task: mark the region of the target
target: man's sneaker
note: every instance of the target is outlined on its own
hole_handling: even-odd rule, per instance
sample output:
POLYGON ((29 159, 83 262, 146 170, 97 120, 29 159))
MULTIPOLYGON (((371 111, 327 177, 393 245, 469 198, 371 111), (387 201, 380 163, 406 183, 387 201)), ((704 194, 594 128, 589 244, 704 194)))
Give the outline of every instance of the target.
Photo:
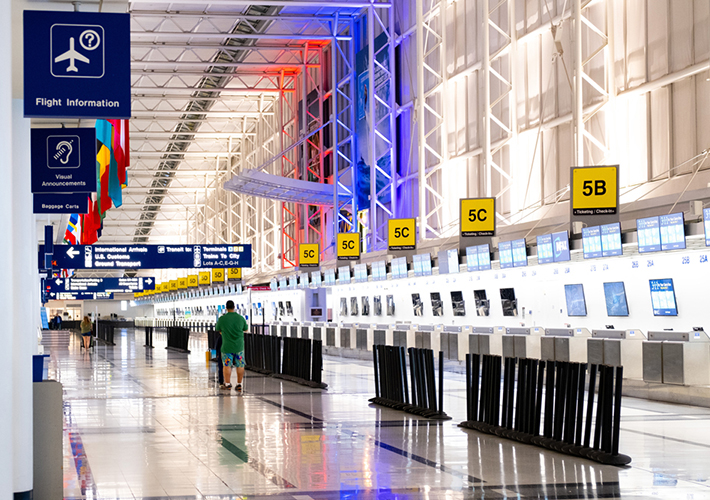
POLYGON ((231 384, 221 384, 220 387, 220 389, 227 390, 231 390, 232 386, 231 384))
POLYGON ((242 384, 237 384, 235 388, 236 392, 242 392, 242 384))

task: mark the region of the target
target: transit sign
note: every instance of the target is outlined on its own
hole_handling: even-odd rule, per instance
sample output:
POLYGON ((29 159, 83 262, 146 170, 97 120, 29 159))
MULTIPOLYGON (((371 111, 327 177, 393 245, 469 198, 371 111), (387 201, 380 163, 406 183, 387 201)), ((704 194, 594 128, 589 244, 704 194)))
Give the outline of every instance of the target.
POLYGON ((152 277, 135 277, 131 278, 56 278, 45 281, 45 287, 48 292, 83 292, 132 293, 137 291, 150 290, 155 289, 155 279, 152 277))
MULTIPOLYGON (((251 245, 244 245, 55 245, 52 258, 55 267, 66 269, 171 269, 251 267, 252 263, 251 245)), ((43 262, 44 246, 40 245, 39 252, 42 257, 39 262, 43 262)))

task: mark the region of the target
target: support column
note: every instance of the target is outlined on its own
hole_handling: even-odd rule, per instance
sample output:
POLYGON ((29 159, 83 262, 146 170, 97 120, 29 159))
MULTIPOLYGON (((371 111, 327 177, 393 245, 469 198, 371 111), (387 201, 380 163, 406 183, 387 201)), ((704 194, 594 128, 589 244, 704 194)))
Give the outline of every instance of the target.
POLYGON ((573 42, 575 70, 574 73, 574 83, 575 87, 574 94, 574 142, 575 166, 584 166, 584 128, 583 105, 583 71, 582 48, 582 12, 581 0, 574 0, 574 44, 573 42))
POLYGON ((30 120, 23 117, 23 99, 13 99, 12 104, 12 239, 12 289, 13 293, 11 313, 15 318, 10 329, 12 333, 12 387, 13 483, 14 492, 27 492, 33 490, 33 408, 32 357, 37 340, 34 320, 39 314, 35 285, 37 272, 33 265, 32 252, 27 249, 36 248, 36 236, 31 229, 35 227, 34 221, 30 177, 30 120))

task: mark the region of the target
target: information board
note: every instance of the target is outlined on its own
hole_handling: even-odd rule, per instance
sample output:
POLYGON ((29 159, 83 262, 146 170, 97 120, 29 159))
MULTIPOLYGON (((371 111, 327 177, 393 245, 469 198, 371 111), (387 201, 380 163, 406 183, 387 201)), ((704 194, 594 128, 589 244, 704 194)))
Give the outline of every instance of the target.
POLYGON ((347 232, 349 233, 338 233, 337 238, 337 260, 358 260, 360 257, 360 233, 347 232))
POLYGON ((513 263, 514 267, 523 267, 528 265, 527 258, 526 239, 518 239, 512 241, 513 263))
MULTIPOLYGON (((56 267, 66 269, 131 269, 210 268, 251 267, 252 263, 251 245, 245 245, 55 245, 52 260, 56 262, 56 267)), ((40 255, 44 254, 43 245, 40 245, 40 255)))
POLYGON ((94 128, 33 128, 30 136, 31 166, 31 189, 33 193, 88 193, 95 192, 97 187, 96 164, 96 134, 94 128))
POLYGON ((33 195, 33 214, 87 214, 89 205, 89 196, 85 193, 61 194, 52 193, 46 194, 41 193, 33 195))
POLYGON ((388 246, 389 250, 414 250, 416 247, 416 220, 412 218, 410 219, 388 219, 388 246))
POLYGON ((501 269, 512 268, 513 266, 513 261, 512 244, 511 240, 506 242, 499 242, 499 260, 501 269))
POLYGON ((661 238, 661 248, 663 251, 680 249, 686 249, 684 221, 684 215, 681 211, 680 213, 669 214, 660 216, 659 219, 661 238))
POLYGON ((473 199, 460 199, 460 233, 462 237, 489 236, 493 236, 495 232, 495 198, 477 198, 473 199))
POLYGON ((583 228, 582 232, 583 246, 583 255, 585 259, 603 257, 602 248, 601 231, 599 226, 595 226, 591 227, 583 228))
POLYGON ((677 316, 678 312, 676 302, 674 290, 673 280, 669 278, 670 279, 655 279, 649 280, 653 312, 654 316, 677 316))
POLYGON ((572 213, 576 216, 586 216, 616 214, 618 205, 618 166, 598 166, 593 167, 573 167, 571 184, 572 198, 572 213))
POLYGON ((644 253, 661 251, 660 226, 659 218, 656 216, 636 220, 637 229, 638 249, 639 253, 644 253))
POLYGON ((150 290, 155 289, 156 283, 153 277, 113 278, 57 278, 50 280, 45 280, 45 289, 49 292, 93 292, 126 293, 132 293, 137 291, 150 290))
POLYGON ((84 118, 127 119, 131 117, 130 73, 130 15, 122 13, 99 13, 60 11, 25 10, 23 14, 24 36, 23 42, 24 62, 24 117, 84 118))
POLYGON ((299 246, 299 267, 304 268, 317 268, 319 264, 320 251, 318 243, 301 243, 299 246))
POLYGON ((47 297, 51 300, 110 300, 114 298, 114 293, 96 292, 48 292, 47 297))

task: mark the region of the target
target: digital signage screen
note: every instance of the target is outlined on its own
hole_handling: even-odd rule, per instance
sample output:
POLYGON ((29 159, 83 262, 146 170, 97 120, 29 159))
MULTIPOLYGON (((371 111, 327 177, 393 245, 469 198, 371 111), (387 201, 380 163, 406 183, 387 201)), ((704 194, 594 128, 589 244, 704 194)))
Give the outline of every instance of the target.
POLYGON ((490 248, 489 244, 483 244, 476 247, 478 250, 478 266, 480 271, 487 270, 491 270, 490 248))
POLYGON ((554 262, 559 262, 570 261, 571 257, 570 254, 569 237, 567 231, 560 231, 552 234, 552 238, 554 262))
POLYGON ((287 288, 287 280, 284 276, 284 278, 279 278, 279 287, 278 285, 279 290, 286 290, 287 288))
POLYGON ((565 286, 565 293, 568 316, 587 316, 586 304, 584 295, 583 284, 570 284, 565 286))
POLYGON ((371 267, 372 271, 371 271, 374 281, 379 281, 387 279, 386 270, 386 265, 385 261, 377 261, 372 263, 371 267))
POLYGON ((639 253, 657 252, 661 250, 660 226, 659 217, 650 217, 636 220, 637 229, 638 249, 639 253))
POLYGON ((439 274, 459 273, 458 249, 450 249, 438 252, 438 260, 439 274))
POLYGON ((479 270, 478 257, 478 246, 471 246, 466 248, 466 259, 467 271, 472 272, 479 270))
POLYGON ((349 284, 351 280, 351 271, 349 266, 342 266, 338 268, 338 283, 341 284, 349 284))
POLYGON ((523 267, 528 265, 527 258, 527 254, 526 243, 525 239, 512 240, 512 245, 513 261, 514 267, 523 267))
POLYGON ((542 235, 536 237, 537 247, 537 254, 538 264, 546 264, 554 262, 553 246, 551 233, 550 234, 542 235))
POLYGON ((408 277, 407 262, 406 257, 396 258, 391 260, 391 267, 392 275, 393 279, 405 278, 408 277))
POLYGON ((413 261, 414 269, 414 276, 429 276, 432 274, 431 259, 431 255, 429 253, 414 255, 413 261))
POLYGON ((655 279, 649 280, 653 312, 654 316, 676 316, 678 314, 674 290, 673 280, 669 278, 670 279, 655 279))
POLYGON ((582 229, 583 249, 583 255, 585 259, 602 257, 601 231, 599 226, 594 226, 582 229))
POLYGON ((659 218, 661 238, 661 248, 663 251, 680 249, 686 249, 684 221, 684 214, 681 212, 660 216, 659 218))
POLYGON ((504 269, 513 267, 513 261, 512 242, 510 241, 499 243, 499 254, 500 268, 504 269))
POLYGON ((620 223, 615 223, 599 226, 601 227, 601 237, 602 257, 619 256, 623 253, 622 247, 620 223))
POLYGON ((607 313, 608 316, 627 316, 629 315, 624 282, 609 282, 603 284, 604 290, 607 313))
POLYGON ((355 282, 365 282, 368 280, 367 269, 367 264, 358 264, 354 266, 354 276, 355 282))
POLYGON ((703 209, 703 221, 705 237, 705 245, 710 247, 710 208, 705 208, 707 209, 703 209))
POLYGON ((333 269, 326 269, 324 273, 324 281, 325 285, 329 285, 330 286, 335 285, 335 270, 333 269))
POLYGON ((322 282, 321 272, 319 271, 315 271, 311 272, 311 283, 316 287, 320 287, 322 282))

